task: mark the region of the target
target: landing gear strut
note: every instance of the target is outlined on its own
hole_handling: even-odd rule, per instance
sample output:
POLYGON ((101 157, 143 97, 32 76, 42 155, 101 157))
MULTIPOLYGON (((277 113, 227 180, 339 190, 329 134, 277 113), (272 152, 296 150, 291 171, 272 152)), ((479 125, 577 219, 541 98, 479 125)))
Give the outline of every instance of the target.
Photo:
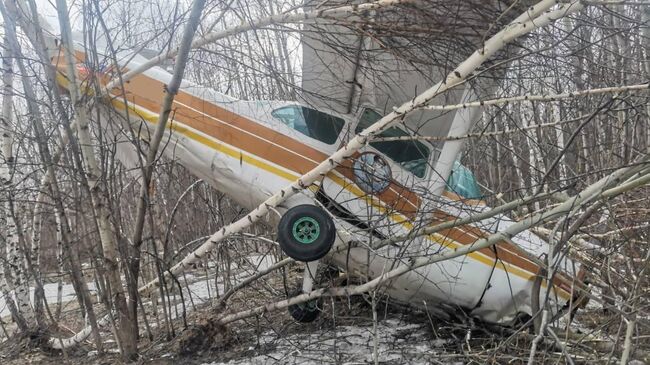
MULTIPOLYGON (((297 322, 304 323, 313 322, 319 315, 321 310, 322 302, 320 298, 303 303, 291 305, 288 308, 289 313, 297 322)), ((315 278, 319 263, 318 261, 313 261, 305 264, 305 272, 304 272, 302 288, 296 291, 291 297, 305 293, 308 293, 312 291, 315 278)))
MULTIPOLYGON (((336 228, 332 218, 322 209, 313 205, 306 204, 296 206, 288 210, 282 217, 278 226, 278 241, 285 254, 297 261, 305 262, 305 267, 302 288, 294 293, 291 297, 312 291, 320 259, 329 252, 336 238, 336 228)), ((287 310, 297 322, 306 323, 314 321, 320 315, 321 299, 316 299, 303 303, 290 305, 287 310)))

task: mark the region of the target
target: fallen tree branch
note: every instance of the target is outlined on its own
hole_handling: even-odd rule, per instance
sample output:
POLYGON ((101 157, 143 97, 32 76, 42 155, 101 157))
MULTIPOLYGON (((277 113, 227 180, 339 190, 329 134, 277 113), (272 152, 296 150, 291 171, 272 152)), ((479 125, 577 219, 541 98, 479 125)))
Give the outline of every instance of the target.
POLYGON ((579 117, 561 121, 546 123, 542 123, 514 129, 507 129, 502 131, 490 132, 468 133, 469 134, 450 136, 431 136, 413 135, 393 137, 382 137, 374 138, 372 142, 404 141, 413 140, 420 140, 436 142, 439 141, 450 141, 473 138, 480 138, 500 136, 534 130, 539 130, 543 128, 555 127, 576 122, 589 117, 589 115, 583 115, 579 117))
POLYGON ((519 206, 545 199, 554 193, 542 193, 535 195, 515 200, 492 209, 486 210, 477 214, 474 214, 464 218, 458 218, 434 225, 412 231, 405 235, 393 237, 375 242, 372 246, 373 249, 377 249, 384 246, 395 243, 410 240, 420 236, 429 235, 439 232, 442 230, 460 226, 481 221, 499 214, 507 212, 519 206))
POLYGON ((618 93, 630 91, 645 91, 650 90, 650 83, 614 87, 599 88, 595 89, 581 90, 570 92, 554 94, 550 94, 534 95, 532 94, 486 100, 450 105, 428 105, 421 108, 421 109, 441 111, 447 111, 467 108, 472 107, 500 105, 516 101, 556 101, 575 97, 601 94, 608 93, 618 93))

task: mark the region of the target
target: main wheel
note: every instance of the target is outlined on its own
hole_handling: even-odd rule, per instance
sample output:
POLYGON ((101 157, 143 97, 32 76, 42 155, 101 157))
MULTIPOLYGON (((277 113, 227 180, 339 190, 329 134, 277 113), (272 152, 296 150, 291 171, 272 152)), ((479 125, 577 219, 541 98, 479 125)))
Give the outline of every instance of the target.
MULTIPOLYGON (((312 322, 317 319, 320 314, 320 307, 319 309, 321 303, 319 299, 315 299, 310 301, 303 303, 291 305, 288 308, 289 313, 295 321, 302 323, 308 323, 312 322)), ((293 294, 292 297, 297 295, 302 294, 302 289, 293 294)))
POLYGON ((281 248, 288 256, 298 261, 307 262, 318 260, 327 254, 331 248, 335 240, 336 230, 334 222, 327 213, 320 208, 313 205, 306 204, 297 206, 290 209, 282 216, 278 226, 278 240, 281 248))

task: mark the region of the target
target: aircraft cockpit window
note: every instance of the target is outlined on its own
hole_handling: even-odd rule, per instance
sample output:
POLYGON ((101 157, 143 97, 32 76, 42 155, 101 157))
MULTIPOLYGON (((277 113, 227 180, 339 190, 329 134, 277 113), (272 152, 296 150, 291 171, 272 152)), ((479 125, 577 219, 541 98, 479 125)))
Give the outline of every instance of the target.
POLYGON ((327 144, 334 144, 343 128, 345 123, 343 119, 306 107, 296 105, 279 108, 273 111, 272 116, 283 122, 287 126, 307 136, 315 139, 327 144))
MULTIPOLYGON (((371 146, 384 154, 397 163, 403 168, 416 176, 421 178, 425 176, 430 153, 430 149, 426 145, 419 141, 413 140, 401 140, 395 141, 370 142, 371 146)), ((366 108, 361 116, 355 132, 357 134, 371 125, 383 116, 371 109, 366 108)), ((379 134, 379 138, 408 136, 409 134, 400 128, 392 127, 379 134)))
POLYGON ((482 199, 482 192, 472 172, 466 167, 456 160, 453 166, 452 171, 447 183, 447 189, 455 193, 464 198, 471 199, 482 199))

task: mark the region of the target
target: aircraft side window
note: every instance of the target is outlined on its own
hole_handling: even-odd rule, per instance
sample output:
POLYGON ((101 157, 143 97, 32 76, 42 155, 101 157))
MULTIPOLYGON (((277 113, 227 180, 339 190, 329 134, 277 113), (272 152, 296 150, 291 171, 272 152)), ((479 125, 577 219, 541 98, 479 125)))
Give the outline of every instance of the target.
POLYGON ((447 183, 447 189, 457 194, 462 197, 470 199, 482 199, 482 192, 472 172, 458 161, 455 161, 453 166, 452 171, 447 183))
POLYGON ((343 119, 306 107, 296 105, 284 107, 277 109, 272 112, 272 116, 281 121, 289 127, 307 136, 315 139, 327 144, 334 144, 343 128, 345 123, 343 119))
MULTIPOLYGON (((384 154, 397 163, 406 170, 421 178, 425 176, 430 154, 430 150, 426 145, 419 141, 413 140, 405 140, 401 141, 370 142, 371 146, 384 154)), ((383 116, 371 109, 364 109, 363 113, 357 126, 354 132, 357 134, 374 123, 383 116)), ((406 136, 409 134, 402 129, 395 127, 391 127, 380 134, 379 137, 397 137, 406 136)))

